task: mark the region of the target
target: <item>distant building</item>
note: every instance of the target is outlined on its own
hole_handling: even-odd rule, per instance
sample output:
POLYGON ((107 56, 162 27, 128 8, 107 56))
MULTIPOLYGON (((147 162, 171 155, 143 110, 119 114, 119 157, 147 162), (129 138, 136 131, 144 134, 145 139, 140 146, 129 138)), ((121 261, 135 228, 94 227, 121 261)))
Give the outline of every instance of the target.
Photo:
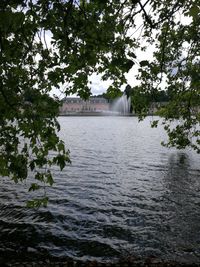
POLYGON ((96 97, 92 97, 85 101, 80 98, 70 97, 69 98, 65 98, 61 107, 60 108, 60 115, 66 115, 75 114, 82 113, 80 114, 87 113, 98 113, 107 112, 110 110, 110 106, 108 102, 105 98, 96 97))
MULTIPOLYGON (((130 112, 131 111, 124 112, 126 107, 131 104, 125 103, 126 102, 130 100, 126 99, 126 101, 120 101, 120 99, 123 100, 123 95, 122 97, 116 100, 117 101, 110 102, 106 99, 102 97, 92 97, 87 100, 86 101, 80 98, 76 97, 68 97, 63 99, 62 104, 60 108, 60 115, 66 116, 69 115, 123 115, 129 115, 127 114, 138 115, 135 111, 133 105, 132 107, 132 111, 130 112)), ((152 102, 149 107, 148 113, 146 114, 151 115, 156 114, 159 109, 165 106, 168 102, 152 102)))

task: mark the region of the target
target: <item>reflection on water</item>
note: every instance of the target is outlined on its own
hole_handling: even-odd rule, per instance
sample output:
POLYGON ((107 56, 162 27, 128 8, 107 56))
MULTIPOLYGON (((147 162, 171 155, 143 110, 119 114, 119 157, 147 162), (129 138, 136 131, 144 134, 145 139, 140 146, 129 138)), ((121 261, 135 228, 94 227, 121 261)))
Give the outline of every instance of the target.
POLYGON ((189 156, 185 153, 175 153, 170 155, 169 160, 169 165, 167 174, 165 177, 166 186, 166 190, 164 195, 165 203, 166 208, 171 211, 171 215, 165 223, 166 224, 167 232, 166 236, 167 238, 167 242, 173 250, 175 254, 180 256, 180 259, 183 255, 188 261, 192 260, 193 255, 200 256, 200 225, 199 223, 200 219, 199 206, 200 202, 199 185, 199 170, 197 170, 190 165, 191 162, 189 156), (196 183, 198 178, 198 185, 196 183))
POLYGON ((53 169, 56 179, 55 187, 47 189, 51 200, 47 209, 33 210, 26 209, 23 202, 27 197, 26 190, 27 186, 13 185, 6 179, 1 179, 0 194, 0 256, 8 258, 42 256, 68 256, 84 260, 89 259, 108 260, 128 255, 147 256, 152 255, 167 259, 200 263, 200 224, 200 197, 199 156, 193 152, 187 151, 181 152, 160 147, 160 141, 166 137, 162 129, 150 129, 148 120, 139 124, 136 118, 124 117, 64 117, 60 119, 62 129, 61 136, 66 142, 71 151, 72 164, 63 172, 53 169))

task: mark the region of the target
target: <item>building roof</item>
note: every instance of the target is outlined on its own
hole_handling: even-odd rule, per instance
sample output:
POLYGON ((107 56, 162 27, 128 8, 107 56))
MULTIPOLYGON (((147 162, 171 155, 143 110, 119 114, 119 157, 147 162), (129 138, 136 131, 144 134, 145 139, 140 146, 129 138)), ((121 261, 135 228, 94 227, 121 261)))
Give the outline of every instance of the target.
POLYGON ((88 102, 92 101, 94 103, 96 102, 97 103, 101 102, 106 103, 108 103, 108 100, 102 97, 90 97, 89 99, 85 100, 84 100, 79 97, 66 97, 62 99, 63 102, 68 103, 72 102, 73 101, 74 103, 79 102, 79 103, 82 102, 88 102))

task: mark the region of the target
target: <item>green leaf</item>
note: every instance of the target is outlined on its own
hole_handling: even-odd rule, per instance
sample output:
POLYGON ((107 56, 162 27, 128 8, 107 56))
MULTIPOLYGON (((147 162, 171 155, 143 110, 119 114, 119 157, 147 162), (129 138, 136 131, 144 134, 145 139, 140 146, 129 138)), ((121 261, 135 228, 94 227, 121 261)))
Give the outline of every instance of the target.
POLYGON ((145 60, 141 61, 140 62, 140 66, 142 67, 149 66, 149 61, 145 60))
POLYGON ((60 142, 58 145, 58 149, 59 153, 60 151, 64 151, 65 150, 65 146, 63 142, 60 142))
POLYGON ((153 128, 157 128, 159 120, 158 122, 158 120, 154 120, 151 124, 152 129, 153 128))
POLYGON ((189 11, 189 15, 193 17, 195 19, 197 19, 199 17, 200 13, 200 7, 196 5, 195 5, 191 7, 189 11))
POLYGON ((34 183, 32 183, 29 189, 29 193, 30 191, 34 191, 40 189, 40 186, 38 184, 34 183))
POLYGON ((124 65, 124 71, 127 72, 130 70, 135 63, 131 60, 127 60, 127 61, 124 65))
POLYGON ((49 171, 46 175, 47 181, 46 181, 51 187, 53 185, 54 181, 51 173, 49 171))
POLYGON ((29 166, 32 172, 35 168, 35 164, 34 160, 30 162, 29 166))
POLYGON ((46 207, 48 203, 48 197, 43 197, 45 198, 40 198, 27 201, 27 202, 26 206, 29 208, 37 208, 42 207, 40 206, 46 207))
POLYGON ((41 173, 37 172, 35 176, 35 179, 40 181, 41 182, 45 182, 44 176, 46 175, 43 173, 41 173))

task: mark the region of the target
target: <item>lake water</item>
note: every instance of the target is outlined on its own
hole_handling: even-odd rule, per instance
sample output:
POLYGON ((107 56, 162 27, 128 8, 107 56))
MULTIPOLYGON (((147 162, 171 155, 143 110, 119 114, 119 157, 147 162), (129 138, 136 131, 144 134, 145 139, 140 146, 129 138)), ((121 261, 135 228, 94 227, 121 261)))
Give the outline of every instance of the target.
POLYGON ((50 200, 48 207, 37 210, 25 209, 24 202, 27 198, 27 185, 13 185, 7 178, 2 178, 0 182, 0 256, 5 258, 44 257, 48 256, 61 257, 69 256, 80 260, 95 259, 99 261, 112 260, 130 255, 141 256, 154 256, 165 259, 174 259, 179 261, 200 263, 200 156, 191 151, 180 151, 173 149, 167 149, 161 146, 160 142, 166 138, 163 128, 151 129, 149 123, 150 117, 139 124, 136 117, 59 117, 62 129, 60 134, 71 152, 72 164, 62 172, 53 168, 56 184, 47 190, 50 200))

